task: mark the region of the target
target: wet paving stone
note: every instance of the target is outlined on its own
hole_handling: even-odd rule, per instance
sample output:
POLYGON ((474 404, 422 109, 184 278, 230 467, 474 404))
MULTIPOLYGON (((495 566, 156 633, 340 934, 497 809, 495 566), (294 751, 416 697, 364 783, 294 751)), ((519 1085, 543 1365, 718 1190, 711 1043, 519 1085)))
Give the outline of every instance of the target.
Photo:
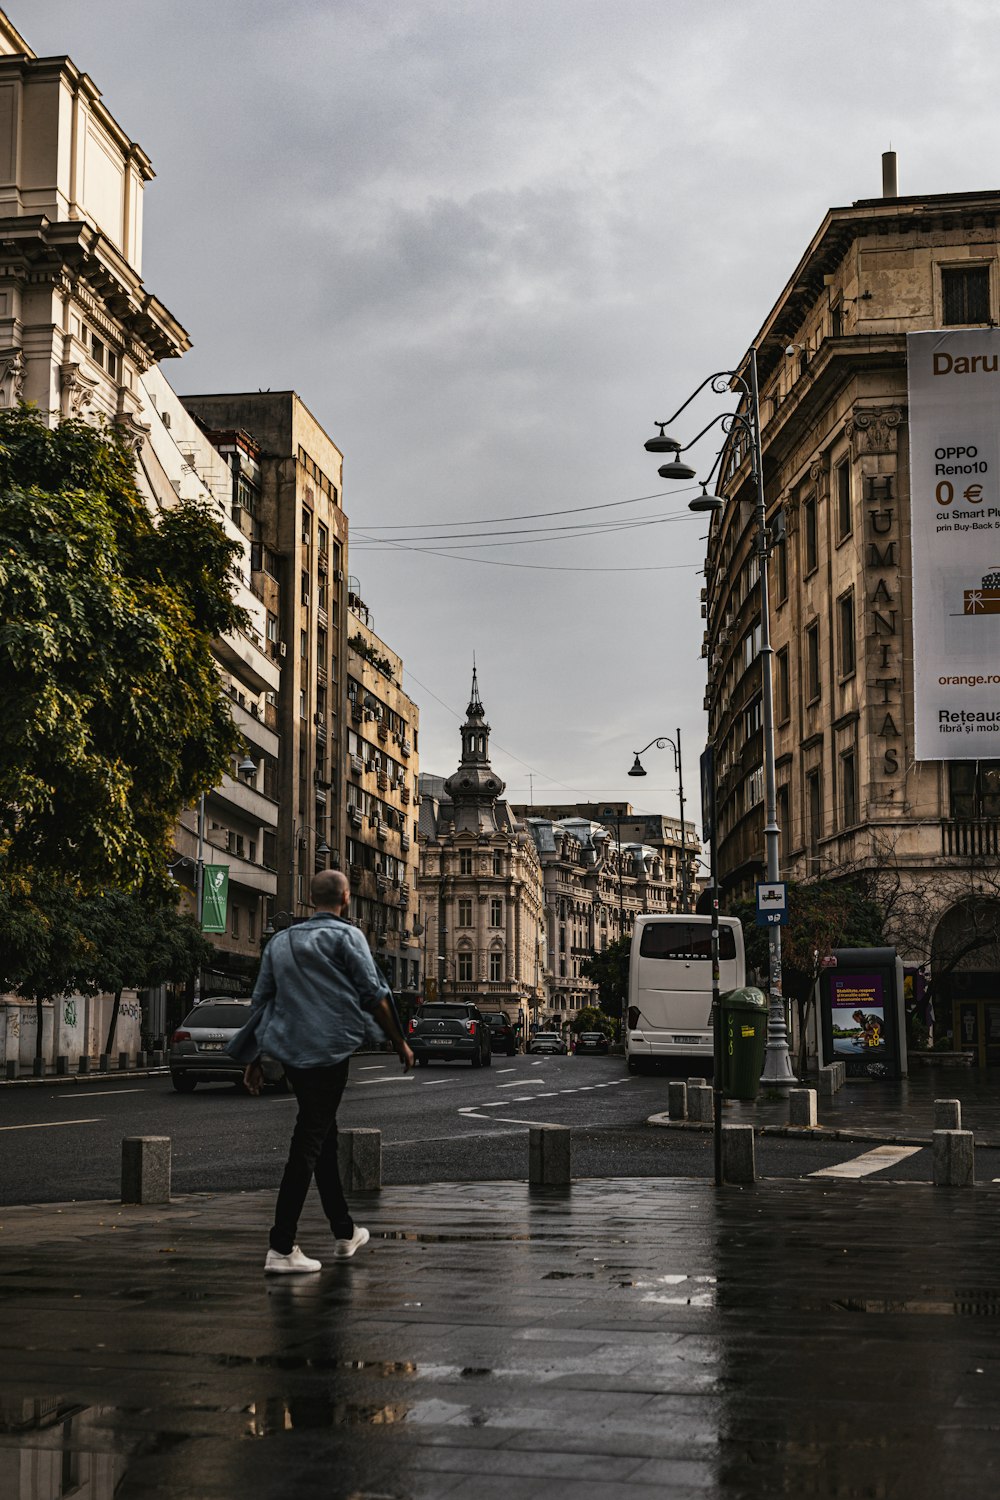
MULTIPOLYGON (((304 1279, 266 1280, 261 1273, 271 1194, 203 1195, 158 1209, 88 1204, 0 1212, 0 1496, 48 1500, 67 1476, 93 1500, 290 1500, 421 1500, 426 1497, 605 1500, 636 1496, 821 1497, 825 1500, 981 1500, 1000 1491, 1000 1195, 988 1187, 954 1194, 908 1183, 764 1183, 745 1193, 667 1179, 578 1182, 569 1193, 540 1201, 519 1184, 392 1187, 364 1207, 373 1243, 352 1261, 304 1279)), ((314 1208, 301 1228, 304 1248, 322 1254, 324 1228, 314 1208)))

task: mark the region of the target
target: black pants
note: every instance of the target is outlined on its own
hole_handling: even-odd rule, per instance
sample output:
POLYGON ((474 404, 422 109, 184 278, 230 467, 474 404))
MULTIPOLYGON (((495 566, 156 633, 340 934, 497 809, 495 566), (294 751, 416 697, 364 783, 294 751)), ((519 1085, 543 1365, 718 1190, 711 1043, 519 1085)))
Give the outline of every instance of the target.
POLYGON ((289 1254, 295 1244, 299 1219, 311 1180, 314 1176, 324 1212, 336 1238, 350 1238, 354 1232, 354 1224, 349 1211, 338 1170, 336 1113, 348 1078, 349 1058, 331 1067, 315 1069, 286 1068, 285 1072, 297 1098, 299 1109, 276 1205, 274 1224, 270 1233, 270 1247, 281 1254, 289 1254))

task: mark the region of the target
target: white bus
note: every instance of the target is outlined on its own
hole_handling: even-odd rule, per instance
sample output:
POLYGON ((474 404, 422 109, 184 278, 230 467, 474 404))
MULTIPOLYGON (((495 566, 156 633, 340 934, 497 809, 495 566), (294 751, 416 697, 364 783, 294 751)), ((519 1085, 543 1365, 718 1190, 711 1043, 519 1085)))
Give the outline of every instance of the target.
MULTIPOLYGON (((713 1061, 711 938, 711 917, 680 914, 643 914, 636 917, 631 943, 626 1041, 626 1057, 630 1072, 650 1071, 658 1062, 680 1059, 708 1062, 713 1061)), ((741 923, 737 918, 719 917, 720 994, 746 984, 744 943, 741 923)))

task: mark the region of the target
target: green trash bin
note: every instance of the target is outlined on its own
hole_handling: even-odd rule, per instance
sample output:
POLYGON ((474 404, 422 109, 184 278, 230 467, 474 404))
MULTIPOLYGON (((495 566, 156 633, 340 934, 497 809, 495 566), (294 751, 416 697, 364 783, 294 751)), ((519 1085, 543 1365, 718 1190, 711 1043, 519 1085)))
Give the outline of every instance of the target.
POLYGON ((725 1096, 731 1099, 753 1101, 757 1097, 764 1065, 767 1034, 767 999, 761 990, 748 986, 724 993, 720 998, 722 1026, 722 1085, 725 1096))

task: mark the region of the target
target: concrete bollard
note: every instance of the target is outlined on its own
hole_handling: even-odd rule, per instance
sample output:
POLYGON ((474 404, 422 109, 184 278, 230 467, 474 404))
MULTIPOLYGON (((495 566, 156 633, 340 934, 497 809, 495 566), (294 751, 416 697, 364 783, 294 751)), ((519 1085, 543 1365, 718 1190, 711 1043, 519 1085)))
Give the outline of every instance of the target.
POLYGON ((817 1111, 817 1092, 812 1089, 790 1089, 788 1094, 789 1112, 789 1124, 793 1126, 806 1127, 816 1127, 818 1118, 817 1111))
POLYGON ((86 1055, 80 1055, 78 1062, 78 1070, 79 1074, 84 1075, 90 1074, 91 1070, 91 1058, 86 1055))
POLYGON ((5 1081, 15 1081, 19 1075, 19 1064, 17 1059, 8 1059, 5 1063, 5 1081))
POLYGON ((169 1137, 146 1136, 122 1138, 121 1202, 132 1204, 168 1203, 170 1199, 171 1175, 171 1141, 169 1137))
POLYGON ((723 1125, 722 1130, 722 1157, 723 1181, 736 1184, 755 1182, 755 1144, 753 1127, 749 1125, 723 1125))
POLYGON ((969 1187, 974 1185, 974 1137, 972 1131, 956 1130, 936 1130, 932 1134, 933 1150, 933 1178, 935 1186, 969 1187))
POLYGON ((118 1053, 118 1071, 128 1071, 130 1067, 130 1054, 124 1050, 118 1053))
POLYGON ((155 1049, 148 1055, 148 1066, 155 1068, 163 1067, 164 1055, 162 1050, 155 1049))
POLYGON ((533 1186, 564 1186, 570 1184, 572 1176, 572 1159, 571 1128, 550 1124, 529 1127, 529 1184, 533 1186))
POLYGON ((669 1081, 668 1086, 668 1115, 671 1120, 685 1120, 687 1112, 687 1086, 681 1081, 669 1081))
POLYGON ((959 1100, 949 1099, 934 1099, 934 1130, 961 1130, 961 1104, 959 1100))
POLYGON ((32 1061, 32 1070, 34 1078, 45 1077, 47 1073, 47 1065, 44 1059, 36 1056, 32 1061))
POLYGON ((700 1076, 689 1077, 686 1082, 686 1086, 689 1090, 694 1088, 698 1088, 704 1085, 706 1081, 705 1078, 699 1075, 700 1076))
POLYGON ((345 1192, 379 1191, 381 1187, 381 1132, 377 1129, 346 1129, 338 1131, 338 1168, 345 1192))
POLYGON ((688 1086, 687 1093, 688 1119, 693 1122, 706 1123, 712 1123, 714 1119, 714 1097, 712 1088, 702 1080, 699 1080, 696 1087, 688 1086))
POLYGON ((98 1059, 98 1072, 105 1073, 110 1070, 110 1061, 108 1053, 100 1053, 98 1059))
POLYGON ((136 1054, 136 1060, 135 1065, 137 1069, 144 1069, 147 1065, 147 1053, 143 1050, 139 1050, 136 1054))
POLYGON ((61 1054, 56 1057, 55 1064, 55 1072, 57 1076, 67 1076, 69 1073, 69 1060, 67 1055, 61 1054))
POLYGON ((819 1074, 819 1092, 824 1097, 832 1097, 844 1085, 846 1078, 846 1067, 842 1061, 835 1061, 821 1068, 819 1074))

